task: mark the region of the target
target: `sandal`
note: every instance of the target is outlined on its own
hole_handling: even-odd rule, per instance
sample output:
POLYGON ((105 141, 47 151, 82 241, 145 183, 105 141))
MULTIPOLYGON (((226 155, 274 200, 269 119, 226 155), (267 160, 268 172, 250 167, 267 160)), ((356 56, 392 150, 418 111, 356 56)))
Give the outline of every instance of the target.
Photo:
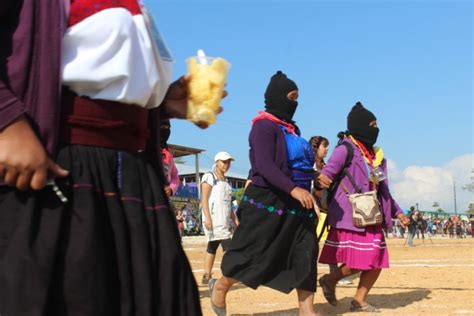
POLYGON ((381 311, 381 310, 369 304, 368 304, 364 306, 360 305, 357 301, 353 300, 351 302, 350 312, 361 312, 376 313, 380 313, 381 311))
POLYGON ((335 295, 335 289, 331 289, 329 285, 327 284, 326 279, 325 279, 327 275, 323 275, 319 280, 319 283, 323 292, 323 294, 326 299, 331 305, 336 306, 338 305, 338 301, 335 295))
POLYGON ((212 309, 217 316, 226 316, 226 306, 220 307, 217 306, 213 303, 212 298, 213 291, 215 284, 217 281, 218 280, 213 278, 209 280, 209 288, 211 307, 212 309))

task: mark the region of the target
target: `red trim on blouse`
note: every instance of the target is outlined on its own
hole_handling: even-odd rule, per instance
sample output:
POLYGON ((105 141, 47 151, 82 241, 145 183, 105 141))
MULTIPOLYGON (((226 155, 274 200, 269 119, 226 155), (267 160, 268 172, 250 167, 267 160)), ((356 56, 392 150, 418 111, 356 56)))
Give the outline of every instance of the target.
POLYGON ((142 14, 140 6, 136 0, 71 0, 70 11, 68 21, 68 28, 97 13, 107 9, 114 8, 124 8, 128 10, 132 15, 142 14))

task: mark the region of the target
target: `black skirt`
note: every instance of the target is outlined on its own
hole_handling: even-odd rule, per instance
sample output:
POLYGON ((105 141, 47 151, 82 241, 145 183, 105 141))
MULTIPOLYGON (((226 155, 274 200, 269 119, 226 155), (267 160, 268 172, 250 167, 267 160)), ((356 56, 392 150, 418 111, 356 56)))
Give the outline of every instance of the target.
POLYGON ((314 210, 305 210, 300 203, 285 193, 252 185, 246 189, 237 213, 240 223, 235 232, 229 248, 224 255, 221 268, 223 275, 236 279, 255 290, 260 284, 288 294, 293 288, 316 292, 316 269, 318 248, 315 231, 317 219, 314 210))
POLYGON ((61 149, 57 162, 70 172, 70 177, 56 182, 69 201, 63 204, 49 186, 38 192, 23 192, 7 187, 0 188, 0 312, 1 316, 45 315, 72 316, 147 315, 201 315, 199 296, 195 280, 182 247, 174 215, 170 210, 167 198, 155 170, 144 155, 86 146, 71 145, 61 149))

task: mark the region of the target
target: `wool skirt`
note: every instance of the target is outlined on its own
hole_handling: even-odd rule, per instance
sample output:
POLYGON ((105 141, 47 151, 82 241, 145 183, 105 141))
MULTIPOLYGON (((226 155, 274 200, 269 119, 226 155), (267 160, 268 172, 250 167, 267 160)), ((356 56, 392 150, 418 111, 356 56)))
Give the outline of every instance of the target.
POLYGON ((320 256, 319 263, 334 264, 342 263, 352 269, 361 270, 368 270, 385 268, 389 267, 388 251, 381 225, 366 227, 365 232, 357 232, 331 227, 320 256))
POLYGON ((5 316, 96 316, 202 315, 196 283, 181 244, 174 215, 170 210, 169 203, 155 168, 144 154, 120 151, 89 146, 69 145, 60 150, 57 162, 71 173, 66 179, 56 179, 59 189, 69 199, 67 203, 62 202, 49 185, 41 191, 22 192, 10 187, 0 187, 0 315, 5 316))
POLYGON ((223 258, 221 268, 224 276, 234 278, 255 290, 260 284, 285 293, 289 293, 293 288, 316 292, 316 258, 318 251, 315 231, 317 219, 314 210, 305 210, 300 203, 283 192, 267 188, 252 185, 247 188, 237 211, 240 224, 236 229, 231 242, 223 258))

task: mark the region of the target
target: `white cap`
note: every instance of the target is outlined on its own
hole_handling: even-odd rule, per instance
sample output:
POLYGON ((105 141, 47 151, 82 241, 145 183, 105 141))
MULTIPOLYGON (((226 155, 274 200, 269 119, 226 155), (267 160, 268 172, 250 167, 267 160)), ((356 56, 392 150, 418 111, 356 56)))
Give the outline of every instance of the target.
POLYGON ((217 153, 214 158, 214 162, 217 162, 218 160, 225 161, 230 159, 231 160, 236 160, 227 152, 222 151, 222 152, 217 153))

